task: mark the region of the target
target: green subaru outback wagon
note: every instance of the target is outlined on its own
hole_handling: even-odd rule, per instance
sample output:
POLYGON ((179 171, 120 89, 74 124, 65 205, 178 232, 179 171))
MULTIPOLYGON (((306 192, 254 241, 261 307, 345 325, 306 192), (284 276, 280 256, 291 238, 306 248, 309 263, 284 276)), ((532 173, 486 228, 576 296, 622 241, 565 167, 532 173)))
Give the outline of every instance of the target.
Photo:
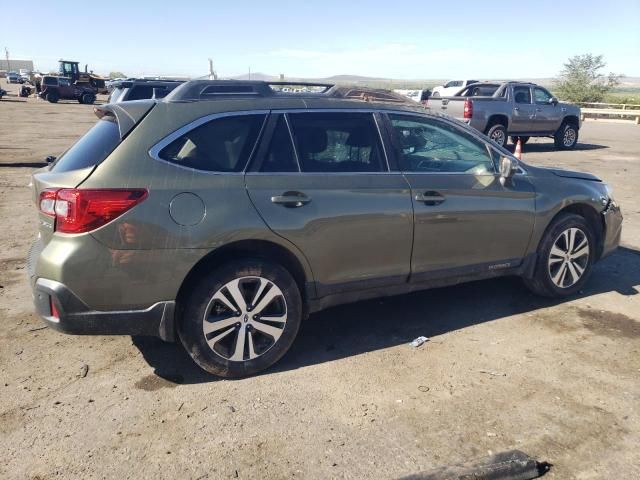
POLYGON ((303 93, 285 93, 274 83, 194 80, 183 84, 162 100, 142 100, 96 107, 97 124, 59 158, 33 174, 34 197, 39 209, 39 234, 29 254, 29 271, 37 311, 49 327, 72 334, 156 335, 169 342, 179 339, 198 366, 218 376, 237 377, 253 374, 276 363, 292 345, 302 321, 313 312, 338 304, 502 275, 519 276, 537 294, 560 297, 576 293, 587 280, 594 263, 617 247, 623 218, 605 183, 590 174, 524 165, 478 132, 452 119, 430 114, 388 92, 321 85, 303 93))

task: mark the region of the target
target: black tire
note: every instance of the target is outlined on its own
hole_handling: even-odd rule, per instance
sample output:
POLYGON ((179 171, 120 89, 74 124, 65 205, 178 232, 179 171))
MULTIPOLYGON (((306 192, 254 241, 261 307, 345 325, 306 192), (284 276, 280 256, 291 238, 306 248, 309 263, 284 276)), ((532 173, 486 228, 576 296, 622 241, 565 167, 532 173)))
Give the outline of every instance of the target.
POLYGON ((80 103, 90 105, 94 103, 95 101, 95 95, 91 93, 84 93, 80 98, 80 103))
MULTIPOLYGON (((196 364, 209 373, 226 378, 235 378, 253 375, 273 365, 288 351, 297 335, 302 319, 302 302, 299 289, 294 279, 288 271, 279 265, 260 259, 244 259, 226 264, 200 279, 179 309, 178 335, 183 345, 196 364), (221 289, 228 294, 230 290, 223 290, 229 282, 239 279, 249 284, 239 284, 239 289, 246 287, 245 293, 249 299, 257 292, 251 288, 251 277, 261 277, 276 286, 282 294, 276 297, 277 307, 284 308, 286 320, 277 340, 269 346, 269 339, 276 338, 261 333, 251 326, 259 324, 251 313, 237 312, 237 323, 230 317, 235 313, 213 298, 221 289), (234 325, 228 324, 205 335, 203 329, 205 325, 205 314, 209 319, 209 312, 214 310, 225 321, 234 321, 234 325), (236 352, 241 328, 246 334, 242 347, 242 361, 231 360, 232 353, 236 352), (223 351, 217 352, 206 342, 230 329, 234 329, 213 346, 223 351), (255 348, 262 346, 264 351, 251 360, 249 347, 255 348), (258 338, 258 345, 250 339, 258 338), (266 348, 259 342, 267 343, 266 348), (225 348, 224 342, 229 343, 225 348)), ((267 285, 261 298, 265 298, 274 286, 267 285)), ((251 306, 249 301, 247 312, 251 312, 251 306)))
POLYGON ((434 92, 430 95, 435 98, 436 98, 440 97, 440 93, 438 92, 434 92))
POLYGON ((507 143, 507 134, 506 127, 500 123, 496 123, 489 127, 486 133, 487 137, 495 143, 500 146, 504 147, 507 143))
MULTIPOLYGON (((580 215, 565 213, 559 215, 548 227, 538 247, 537 256, 533 277, 524 279, 526 286, 534 293, 542 296, 560 298, 571 296, 583 288, 590 276, 596 253, 596 244, 592 226, 580 215), (559 237, 569 229, 577 229, 581 231, 588 243, 588 256, 580 266, 585 269, 576 282, 565 287, 558 286, 552 279, 552 274, 559 273, 564 266, 565 261, 558 261, 552 268, 549 263, 552 256, 551 251, 557 241, 562 242, 559 237)), ((572 276, 571 269, 567 269, 565 275, 572 276)), ((553 254, 554 259, 561 258, 553 254)))
POLYGON ((511 136, 511 141, 514 145, 517 144, 519 138, 523 146, 525 144, 529 141, 530 137, 528 136, 511 136))
POLYGON ((57 92, 53 91, 47 93, 46 98, 49 102, 53 103, 57 103, 59 99, 59 95, 57 92))
POLYGON ((578 139, 578 127, 575 122, 569 121, 565 121, 557 131, 554 136, 554 143, 556 148, 562 150, 568 150, 573 149, 577 145, 578 139))

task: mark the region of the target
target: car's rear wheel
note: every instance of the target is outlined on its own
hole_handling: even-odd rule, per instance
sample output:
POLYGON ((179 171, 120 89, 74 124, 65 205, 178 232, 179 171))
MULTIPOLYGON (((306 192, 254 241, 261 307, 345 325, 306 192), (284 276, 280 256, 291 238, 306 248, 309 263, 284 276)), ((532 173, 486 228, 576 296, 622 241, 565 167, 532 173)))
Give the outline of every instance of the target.
POLYGON ((574 122, 569 122, 565 121, 554 135, 554 141, 555 147, 559 149, 566 150, 573 149, 576 145, 578 141, 578 128, 574 122))
POLYGON ((502 147, 506 146, 507 140, 507 134, 505 126, 501 124, 495 124, 490 127, 487 131, 486 135, 494 142, 498 145, 502 147))
POLYGON ((573 294, 580 290, 589 279, 596 252, 595 238, 592 227, 583 217, 573 214, 562 214, 550 225, 540 243, 533 278, 524 280, 528 287, 536 294, 549 297, 565 297, 573 294))
POLYGON ((203 277, 185 301, 182 310, 178 331, 182 343, 195 362, 206 371, 219 376, 228 378, 248 376, 270 367, 288 351, 298 332, 302 316, 302 301, 296 282, 287 270, 276 264, 260 260, 247 259, 230 263, 203 277))

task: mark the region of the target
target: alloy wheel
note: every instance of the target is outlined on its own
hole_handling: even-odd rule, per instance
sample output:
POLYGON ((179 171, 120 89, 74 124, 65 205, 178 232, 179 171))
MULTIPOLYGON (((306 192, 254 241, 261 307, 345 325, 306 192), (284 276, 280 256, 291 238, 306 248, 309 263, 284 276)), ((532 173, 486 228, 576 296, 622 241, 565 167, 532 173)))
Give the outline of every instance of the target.
POLYGON ((498 129, 491 133, 491 140, 492 140, 499 145, 503 147, 506 142, 506 136, 504 132, 504 131, 498 129))
POLYGON ((550 251, 548 261, 548 271, 553 284, 560 288, 568 288, 576 284, 582 277, 588 265, 590 252, 589 240, 584 231, 579 228, 572 227, 563 231, 556 239, 550 251))
POLYGON ((203 319, 203 332, 207 343, 212 351, 226 360, 237 361, 252 360, 264 354, 278 341, 284 330, 287 320, 287 307, 285 298, 280 288, 274 283, 266 278, 255 276, 247 276, 235 279, 227 283, 213 295, 206 309, 203 319))
POLYGON ((565 130, 563 138, 563 145, 566 147, 570 147, 575 143, 576 139, 576 131, 571 127, 567 127, 565 130))

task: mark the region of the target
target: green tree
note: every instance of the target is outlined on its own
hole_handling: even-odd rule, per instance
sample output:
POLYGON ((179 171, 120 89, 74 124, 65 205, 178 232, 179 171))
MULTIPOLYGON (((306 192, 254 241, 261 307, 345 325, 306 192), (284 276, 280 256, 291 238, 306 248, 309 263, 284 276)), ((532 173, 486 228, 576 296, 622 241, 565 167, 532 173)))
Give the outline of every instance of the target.
POLYGON ((600 72, 607 65, 602 55, 595 55, 588 53, 586 54, 573 56, 564 64, 564 68, 555 81, 555 91, 562 100, 573 102, 601 102, 609 91, 618 84, 622 75, 617 75, 613 73, 605 75, 600 72))
POLYGON ((109 73, 109 78, 111 79, 120 78, 124 78, 126 77, 124 73, 117 71, 113 71, 109 73))

